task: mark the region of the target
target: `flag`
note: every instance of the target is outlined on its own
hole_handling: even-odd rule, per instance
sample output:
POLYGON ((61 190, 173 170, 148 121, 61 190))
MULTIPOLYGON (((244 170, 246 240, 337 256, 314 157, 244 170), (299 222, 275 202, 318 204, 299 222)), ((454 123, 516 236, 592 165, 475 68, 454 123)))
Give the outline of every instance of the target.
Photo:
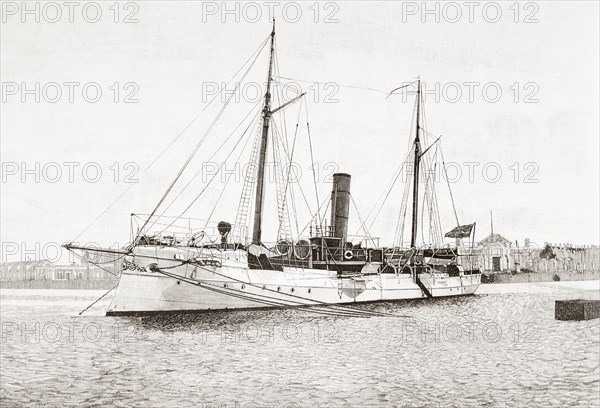
POLYGON ((474 226, 474 224, 466 224, 468 225, 463 225, 455 227, 454 229, 450 231, 445 234, 445 237, 452 238, 462 238, 469 237, 471 233, 474 226))

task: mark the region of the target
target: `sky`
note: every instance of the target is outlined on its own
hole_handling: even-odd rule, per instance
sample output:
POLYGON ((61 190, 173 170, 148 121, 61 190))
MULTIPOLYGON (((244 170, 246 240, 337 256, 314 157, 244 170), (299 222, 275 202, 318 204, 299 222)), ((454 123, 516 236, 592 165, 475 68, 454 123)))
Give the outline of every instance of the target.
MULTIPOLYGON (((310 205, 297 195, 299 230, 310 220, 309 209, 316 209, 306 122, 310 123, 319 199, 322 203, 331 191, 330 175, 335 171, 351 173, 354 205, 351 210, 350 231, 359 230, 360 221, 370 212, 404 158, 409 147, 414 98, 411 93, 386 96, 388 92, 419 77, 423 82, 427 130, 441 142, 460 223, 477 222, 476 240, 489 235, 492 210, 494 230, 514 242, 599 244, 599 39, 598 2, 477 2, 471 7, 462 2, 259 2, 140 1, 130 2, 81 2, 73 9, 63 3, 3 2, 0 32, 0 78, 3 86, 0 109, 2 261, 60 257, 57 247, 64 242, 124 244, 130 239, 130 213, 150 213, 223 106, 228 94, 220 94, 208 105, 216 90, 232 78, 241 78, 248 60, 271 32, 271 16, 276 18, 277 85, 286 92, 280 104, 293 97, 300 86, 306 100, 289 106, 276 118, 290 145, 298 122, 294 159, 303 171, 299 181, 310 205)), ((211 179, 193 174, 227 158, 245 164, 253 138, 244 151, 232 149, 247 123, 241 119, 256 106, 266 78, 268 52, 263 49, 218 123, 210 132, 166 202, 191 181, 167 214, 179 215, 211 179), (241 120, 243 124, 212 160, 211 155, 241 120)), ((220 173, 185 215, 206 219, 218 202, 212 218, 234 221, 242 182, 234 178, 219 200, 222 183, 220 173)), ((369 233, 389 243, 393 237, 404 184, 398 182, 369 233)), ((444 178, 436 184, 443 230, 448 231, 456 225, 444 178)), ((267 189, 267 212, 275 219, 275 195, 272 186, 267 189)))

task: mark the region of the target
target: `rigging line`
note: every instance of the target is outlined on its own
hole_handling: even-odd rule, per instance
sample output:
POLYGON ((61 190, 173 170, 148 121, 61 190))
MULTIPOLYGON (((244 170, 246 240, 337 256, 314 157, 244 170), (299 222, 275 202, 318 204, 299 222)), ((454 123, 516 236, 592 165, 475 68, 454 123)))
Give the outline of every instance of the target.
POLYGON ((359 210, 352 195, 350 193, 350 197, 353 204, 361 225, 365 234, 366 234, 366 237, 370 239, 373 244, 374 242, 373 238, 371 235, 364 222, 362 218, 359 210))
MULTIPOLYGON (((188 158, 175 178, 164 194, 161 199, 144 224, 138 233, 138 235, 144 231, 144 229, 156 212, 175 184, 189 164, 212 129, 221 116, 225 109, 228 105, 232 98, 236 90, 241 82, 238 82, 234 91, 230 96, 217 116, 205 133, 188 158)), ((249 73, 247 70, 245 74, 249 73)), ((137 235, 136 238, 137 241, 137 235)))
MULTIPOLYGON (((112 260, 104 262, 96 262, 95 264, 100 267, 99 264, 106 264, 113 263, 120 260, 125 256, 129 254, 129 252, 122 252, 118 250, 113 250, 112 248, 90 247, 82 247, 78 248, 72 248, 75 249, 79 249, 87 251, 97 252, 104 253, 108 253, 116 255, 116 254, 123 255, 119 257, 116 257, 112 260)), ((63 245, 66 249, 70 251, 74 253, 77 257, 78 255, 71 251, 71 247, 67 247, 63 245)), ((83 256, 79 256, 79 258, 79 259, 84 260, 83 256)), ((92 262, 89 259, 88 262, 92 262)))
MULTIPOLYGON (((227 279, 231 280, 265 290, 290 297, 299 299, 327 306, 333 308, 341 309, 342 311, 350 309, 351 313, 356 313, 358 310, 335 304, 331 304, 323 302, 301 296, 283 292, 279 292, 275 290, 267 288, 262 288, 262 286, 257 285, 250 282, 246 282, 224 274, 206 268, 194 262, 189 262, 189 263, 216 275, 218 275, 227 279)), ((360 312, 365 314, 381 316, 382 314, 378 312, 374 312, 361 310, 360 312)))
POLYGON ((84 309, 77 314, 80 315, 86 311, 107 295, 113 290, 118 287, 118 284, 114 286, 100 297, 84 309))
POLYGON ((372 213, 377 206, 377 202, 381 200, 381 197, 385 194, 383 201, 379 207, 379 209, 375 215, 369 227, 372 228, 378 217, 384 205, 392 191, 392 190, 401 174, 404 167, 408 159, 408 152, 403 161, 397 170, 395 175, 392 176, 391 184, 387 190, 387 194, 385 190, 380 196, 380 197, 375 203, 365 220, 365 223, 369 219, 372 213))
MULTIPOLYGON (((298 124, 301 112, 302 104, 300 104, 298 114, 298 118, 295 129, 292 145, 289 164, 287 173, 285 181, 285 185, 283 197, 284 197, 284 206, 287 201, 287 194, 288 188, 290 181, 290 174, 293 162, 293 158, 294 156, 297 137, 298 129, 298 124)), ((298 226, 297 215, 296 218, 296 228, 298 233, 298 226)), ((279 228, 281 230, 281 222, 279 228)), ((280 230, 277 234, 279 235, 280 230)))
POLYGON ((386 187, 381 193, 378 199, 374 203, 365 220, 368 220, 371 216, 373 212, 380 202, 386 193, 389 195, 391 191, 395 184, 395 182, 400 173, 403 166, 404 161, 403 160, 399 166, 396 169, 392 175, 391 180, 386 184, 390 187, 386 187))
POLYGON ((440 216, 439 203, 437 192, 438 163, 437 160, 438 147, 436 145, 436 149, 433 156, 431 161, 433 165, 433 171, 431 189, 431 213, 432 221, 434 228, 432 232, 436 241, 439 243, 443 243, 443 238, 442 225, 440 216))
MULTIPOLYGON (((144 170, 144 171, 148 171, 153 164, 177 141, 198 118, 212 103, 222 91, 213 96, 213 97, 209 102, 193 120, 166 146, 144 170)), ((76 241, 82 235, 111 209, 136 183, 132 183, 115 199, 91 222, 73 239, 70 241, 72 242, 76 241)), ((228 82, 226 85, 230 83, 239 73, 256 52, 260 53, 268 41, 270 34, 258 48, 238 70, 228 82)))
MULTIPOLYGON (((424 216, 426 208, 429 212, 430 210, 429 206, 431 202, 430 195, 430 188, 429 179, 430 177, 428 164, 427 157, 421 161, 421 173, 423 173, 425 177, 424 181, 425 183, 425 188, 423 196, 423 202, 421 212, 421 230, 422 242, 425 243, 424 232, 425 231, 424 224, 424 216)), ((431 221, 431 217, 429 217, 429 229, 429 238, 431 238, 431 227, 432 229, 431 221)), ((426 142, 425 137, 424 140, 426 142)))
MULTIPOLYGON (((427 196, 428 194, 428 190, 429 184, 428 186, 427 178, 425 178, 425 190, 423 193, 423 199, 421 211, 421 231, 422 243, 425 244, 424 231, 424 215, 426 207, 425 207, 428 200, 427 196)), ((420 164, 423 169, 426 170, 426 162, 425 164, 423 160, 420 164)))
MULTIPOLYGON (((204 168, 201 167, 174 198, 170 203, 150 226, 151 229, 155 225, 157 225, 158 220, 163 217, 168 210, 177 200, 180 196, 189 186, 196 178, 200 174, 201 174, 204 168)), ((259 104, 260 100, 249 112, 229 135, 207 161, 210 162, 218 153, 221 149, 226 143, 235 133, 244 122, 253 112, 259 104)), ((250 122, 250 126, 255 123, 256 117, 250 122)), ((248 129, 248 128, 242 133, 242 138, 248 129)), ((209 220, 201 220, 204 221, 211 221, 209 220)), ((169 226, 173 224, 172 222, 169 226)))
MULTIPOLYGON (((159 268, 157 272, 171 278, 183 281, 187 283, 226 295, 272 306, 288 308, 296 306, 310 306, 322 314, 342 316, 363 317, 372 316, 372 314, 363 313, 363 311, 353 309, 347 310, 342 309, 338 310, 330 308, 328 303, 325 307, 319 305, 317 301, 310 300, 313 304, 308 304, 294 300, 282 299, 271 296, 254 293, 243 292, 234 288, 222 288, 208 282, 185 277, 174 273, 166 272, 159 268)), ((244 282, 240 283, 259 288, 261 287, 244 282)), ((283 292, 276 292, 283 295, 288 295, 283 292)), ((262 290, 270 290, 263 287, 262 290)))
POLYGON ((377 89, 368 87, 363 87, 348 85, 340 84, 336 82, 322 82, 305 80, 290 78, 288 77, 276 76, 276 78, 285 80, 302 82, 323 85, 329 85, 334 84, 339 87, 349 88, 352 89, 367 90, 376 92, 386 94, 387 92, 377 89))
POLYGON ((142 233, 145 227, 156 212, 175 184, 189 164, 203 143, 206 138, 213 128, 229 104, 240 85, 256 61, 260 53, 257 53, 254 59, 240 80, 236 85, 232 93, 231 93, 216 117, 206 131, 191 153, 186 161, 156 206, 149 217, 143 225, 134 242, 136 241, 140 233, 142 233))
POLYGON ((405 183, 404 190, 403 189, 402 199, 400 207, 398 211, 398 215, 396 223, 395 233, 394 234, 393 245, 396 246, 396 242, 398 239, 398 246, 403 247, 403 242, 404 230, 405 226, 406 210, 408 206, 408 195, 410 187, 410 183, 405 183))
POLYGON ((320 202, 318 192, 316 172, 315 171, 315 167, 313 151, 312 141, 309 123, 309 113, 308 109, 307 98, 304 98, 306 116, 307 132, 308 136, 309 146, 311 161, 311 168, 313 176, 313 181, 315 193, 316 202, 317 206, 317 211, 319 220, 321 219, 320 212, 319 214, 320 208, 319 204, 320 202))
MULTIPOLYGON (((323 213, 323 218, 319 220, 321 228, 325 222, 325 220, 327 213, 327 209, 328 211, 330 204, 331 206, 331 199, 328 199, 326 198, 327 205, 324 212, 323 213)), ((325 231, 322 232, 325 233, 325 231)))
MULTIPOLYGON (((189 210, 192 206, 208 188, 215 179, 217 175, 221 173, 222 168, 217 172, 215 173, 205 186, 200 192, 184 210, 176 217, 174 219, 171 223, 160 232, 161 233, 171 226, 189 210)), ((232 149, 228 154, 225 159, 226 162, 233 153, 239 144, 244 138, 247 129, 240 137, 232 149)), ((248 127, 249 128, 255 122, 251 122, 248 127)))
MULTIPOLYGON (((200 221, 204 222, 208 221, 204 218, 187 217, 185 218, 191 220, 196 221, 200 221)), ((139 219, 141 219, 141 217, 146 217, 150 214, 131 214, 133 215, 139 219)), ((165 215, 160 218, 179 218, 179 217, 172 215, 165 215)))
MULTIPOLYGON (((400 226, 400 246, 403 246, 404 242, 403 240, 406 222, 406 216, 408 208, 408 199, 410 192, 412 189, 412 183, 405 183, 405 188, 403 192, 402 204, 398 216, 398 226, 400 226)), ((410 160, 410 154, 408 158, 410 160)))
MULTIPOLYGON (((306 204, 310 214, 312 214, 313 213, 311 209, 305 194, 300 184, 299 183, 299 187, 300 191, 305 203, 306 204)), ((287 159, 289 160, 289 156, 288 152, 285 148, 285 145, 284 147, 284 153, 287 159)), ((279 136, 278 133, 275 135, 279 136)))
MULTIPOLYGON (((280 70, 279 69, 279 61, 277 44, 277 40, 278 39, 274 38, 275 45, 274 46, 274 73, 279 74, 280 70)), ((281 119, 283 120, 283 129, 285 129, 286 135, 286 146, 290 146, 287 139, 287 123, 285 110, 283 110, 281 119)), ((280 92, 275 93, 280 106, 283 106, 283 89, 280 89, 280 92)))
POLYGON ((221 95, 224 89, 227 89, 227 87, 231 82, 242 70, 245 67, 255 54, 259 54, 267 43, 269 39, 270 35, 268 35, 258 48, 253 52, 245 62, 235 73, 229 80, 221 90, 221 91, 214 95, 207 105, 203 108, 199 115, 194 118, 176 137, 176 138, 169 143, 165 148, 150 164, 146 169, 150 168, 175 141, 187 130, 210 105, 217 97, 217 96, 221 95))
MULTIPOLYGON (((318 212, 316 212, 312 214, 312 217, 310 221, 306 224, 302 230, 298 235, 299 236, 301 236, 315 219, 316 217, 319 222, 321 222, 322 221, 318 218, 318 212)), ((319 209, 321 209, 326 202, 329 202, 329 198, 327 196, 319 206, 319 209)))
POLYGON ((102 299, 112 291, 120 285, 118 284, 114 286, 113 287, 84 309, 77 314, 80 315, 81 315, 102 299))
POLYGON ((328 310, 329 308, 316 305, 309 305, 302 303, 289 300, 280 299, 270 296, 263 295, 245 292, 232 288, 220 288, 213 284, 203 281, 198 281, 175 274, 168 273, 160 270, 158 272, 173 279, 177 279, 195 286, 228 296, 254 302, 287 309, 291 307, 307 307, 306 309, 302 308, 297 310, 330 316, 343 317, 369 317, 358 313, 352 313, 349 311, 328 310), (274 300, 266 300, 268 299, 276 299, 274 300))
POLYGON ((69 242, 74 242, 78 239, 93 225, 101 218, 120 200, 135 184, 136 183, 132 183, 114 200, 110 203, 108 207, 107 207, 91 222, 73 239, 69 242))
MULTIPOLYGON (((114 276, 119 277, 119 275, 114 273, 99 265, 99 264, 89 260, 84 260, 83 256, 82 256, 78 254, 72 250, 67 248, 70 252, 74 254, 80 260, 88 262, 96 266, 110 274, 114 276)), ((109 252, 107 251, 97 251, 100 252, 109 252)))
MULTIPOLYGON (((412 146, 413 133, 415 118, 415 111, 414 109, 411 118, 411 124, 409 128, 409 138, 407 138, 408 142, 407 148, 407 152, 404 158, 404 162, 401 165, 397 171, 399 172, 398 176, 392 176, 393 181, 391 186, 390 186, 386 197, 373 221, 371 223, 370 227, 371 229, 379 214, 382 209, 384 204, 392 189, 395 185, 397 179, 401 173, 402 169, 409 158, 411 154, 412 146)), ((374 205, 367 216, 366 220, 368 220, 373 212, 377 205, 376 201, 374 205)), ((385 189, 384 191, 377 201, 379 201, 385 192, 385 189)))
MULTIPOLYGON (((116 257, 112 260, 103 262, 95 262, 94 264, 98 266, 101 265, 106 265, 114 263, 119 261, 124 258, 127 254, 123 254, 122 256, 116 257)), ((102 253, 103 251, 99 250, 101 251, 96 251, 102 253)), ((93 262, 91 261, 87 260, 89 261, 87 262, 93 262)))
MULTIPOLYGON (((199 263, 187 260, 189 261, 180 261, 181 263, 166 268, 170 269, 187 264, 197 267, 203 270, 233 281, 259 288, 262 288, 262 286, 241 280, 235 278, 218 272, 215 270, 208 269, 199 263)), ((356 314, 359 310, 336 304, 330 304, 307 298, 282 292, 278 292, 272 289, 264 288, 264 290, 284 295, 290 297, 312 302, 314 303, 321 304, 328 307, 342 309, 342 310, 347 309, 356 314)), ((157 255, 151 256, 153 255, 132 254, 133 257, 146 258, 154 260, 164 260, 172 262, 175 259, 163 257, 157 255)), ((362 311, 361 309, 360 313, 365 313, 367 314, 380 316, 384 314, 380 312, 362 311)), ((392 314, 387 314, 396 317, 409 317, 407 316, 400 316, 392 314)), ((283 300, 285 301, 292 302, 291 300, 283 300)), ((126 255, 130 255, 129 253, 125 253, 126 255)))
POLYGON ((260 300, 253 298, 248 295, 244 294, 245 295, 234 294, 235 292, 244 293, 238 290, 232 288, 228 288, 229 292, 221 288, 217 289, 217 286, 209 283, 205 281, 197 280, 183 276, 174 273, 170 273, 163 271, 165 270, 158 269, 157 272, 162 274, 173 279, 194 285, 194 286, 203 288, 214 292, 233 297, 273 306, 278 306, 287 307, 292 306, 284 303, 280 303, 264 300, 260 300))
POLYGON ((292 185, 290 189, 290 196, 295 223, 296 229, 296 234, 297 238, 300 238, 299 221, 298 211, 297 208, 295 200, 295 196, 296 196, 294 191, 293 184, 292 185))
MULTIPOLYGON (((285 219, 286 208, 285 204, 286 198, 283 194, 283 172, 281 164, 282 160, 280 155, 279 144, 279 137, 278 126, 275 119, 272 124, 271 132, 273 163, 274 177, 277 206, 278 229, 276 239, 280 239, 279 235, 281 231, 281 226, 284 226, 284 233, 287 237, 289 222, 289 217, 285 219)), ((283 140, 280 145, 284 145, 283 140)))
MULTIPOLYGON (((290 194, 295 220, 297 238, 300 238, 299 221, 298 213, 297 208, 295 201, 295 197, 294 188, 293 184, 291 185, 290 194)), ((302 104, 300 104, 299 109, 296 125, 296 131, 295 129, 296 134, 298 132, 300 117, 301 116, 302 104)), ((295 140, 296 136, 295 134, 294 138, 295 140)), ((289 181, 289 177, 288 175, 288 179, 289 181)))
POLYGON ((386 99, 397 91, 400 90, 404 89, 408 87, 417 83, 419 81, 415 81, 408 83, 404 83, 404 84, 394 89, 387 94, 386 99))
MULTIPOLYGON (((224 185, 212 209, 207 221, 202 229, 204 230, 207 228, 209 221, 212 217, 225 191, 228 184, 232 177, 228 177, 224 184, 224 185)), ((242 155, 248 144, 251 138, 247 137, 245 142, 241 149, 236 161, 239 163, 242 155)), ((252 122, 244 132, 244 135, 249 129, 253 128, 256 123, 252 122)))
MULTIPOLYGON (((433 194, 434 204, 435 214, 434 212, 435 217, 435 221, 437 226, 439 242, 443 242, 443 236, 441 220, 439 210, 439 202, 437 196, 436 185, 434 184, 433 187, 433 194)), ((439 145, 436 146, 432 160, 434 164, 434 176, 438 177, 437 176, 437 156, 439 149, 439 145)), ((434 178, 434 183, 438 182, 434 178)))
POLYGON ((427 176, 426 193, 429 194, 424 197, 424 205, 426 200, 429 205, 429 213, 430 229, 429 234, 432 241, 440 241, 439 238, 441 234, 440 231, 439 208, 437 204, 437 199, 435 191, 435 173, 436 169, 435 160, 439 146, 438 142, 442 136, 437 137, 435 141, 430 144, 429 137, 434 138, 436 136, 427 131, 426 126, 426 114, 424 106, 425 102, 421 100, 422 108, 422 112, 423 126, 422 126, 424 142, 431 145, 420 154, 425 157, 424 164, 424 171, 429 172, 433 166, 433 177, 434 179, 430 187, 429 181, 431 180, 431 177, 427 176), (436 146, 435 152, 433 156, 424 154, 434 145, 436 146))
MULTIPOLYGON (((295 201, 294 187, 293 182, 291 185, 290 182, 291 162, 288 171, 286 188, 286 192, 288 184, 290 187, 290 195, 293 213, 295 222, 296 230, 296 235, 299 239, 299 220, 297 208, 295 201)), ((294 139, 293 143, 291 159, 293 159, 296 143, 297 135, 299 128, 299 123, 301 115, 302 109, 302 103, 300 103, 298 107, 298 114, 294 134, 294 139)))
MULTIPOLYGON (((235 128, 227 137, 221 144, 213 154, 207 160, 209 163, 214 158, 237 131, 247 118, 251 116, 255 109, 260 106, 261 101, 259 100, 255 105, 238 124, 235 128)), ((174 198, 158 218, 163 217, 168 209, 172 206, 184 191, 186 190, 199 174, 201 174, 203 169, 201 167, 194 175, 181 190, 174 198)))
MULTIPOLYGON (((318 314, 343 317, 371 317, 372 315, 360 313, 353 310, 338 310, 316 304, 308 304, 292 300, 281 299, 271 296, 254 293, 243 292, 233 288, 229 288, 224 289, 213 284, 202 282, 197 285, 208 289, 208 286, 213 287, 215 292, 234 297, 255 302, 283 308, 310 307, 311 311, 318 314), (227 293, 226 289, 231 291, 227 293)), ((284 294, 283 292, 277 292, 284 294)))
POLYGON ((440 153, 442 161, 442 167, 444 171, 445 178, 447 182, 449 192, 453 209, 454 214, 456 222, 457 222, 457 226, 460 226, 454 199, 448 176, 444 158, 443 154, 443 150, 440 142, 440 153))

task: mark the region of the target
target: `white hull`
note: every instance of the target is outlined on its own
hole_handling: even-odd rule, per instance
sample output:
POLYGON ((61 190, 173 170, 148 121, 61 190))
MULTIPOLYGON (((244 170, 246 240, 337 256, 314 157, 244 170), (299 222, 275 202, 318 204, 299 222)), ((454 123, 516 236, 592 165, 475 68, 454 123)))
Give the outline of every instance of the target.
MULTIPOLYGON (((160 258, 152 259, 153 255, 138 254, 139 264, 144 265, 154 262, 170 274, 183 277, 179 279, 157 272, 146 271, 141 268, 123 271, 119 285, 106 315, 139 315, 166 312, 182 312, 279 307, 291 307, 330 304, 362 303, 424 298, 428 295, 419 287, 410 274, 377 274, 338 278, 337 272, 304 268, 286 268, 282 271, 249 269, 242 251, 228 251, 221 254, 222 266, 198 267, 173 260, 173 253, 181 253, 181 249, 172 248, 168 258, 164 256, 166 248, 160 248, 160 258)), ((433 297, 461 296, 474 294, 480 283, 480 274, 451 277, 426 274, 420 274, 421 281, 433 297)))

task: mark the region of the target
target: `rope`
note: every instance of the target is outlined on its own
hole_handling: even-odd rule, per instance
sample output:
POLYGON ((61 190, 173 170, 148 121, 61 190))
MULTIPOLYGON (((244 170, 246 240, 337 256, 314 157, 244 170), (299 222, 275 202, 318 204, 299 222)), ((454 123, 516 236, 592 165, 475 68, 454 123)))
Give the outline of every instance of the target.
POLYGON ((350 197, 353 204, 356 212, 359 219, 359 221, 367 238, 371 240, 372 243, 374 243, 373 237, 372 237, 365 224, 362 218, 357 205, 356 204, 352 195, 350 193, 350 197))
POLYGON ((86 311, 107 295, 113 290, 118 287, 118 283, 117 285, 113 286, 110 290, 105 293, 99 298, 92 303, 87 307, 80 312, 79 313, 78 315, 80 315, 86 311))
POLYGON ((447 173, 447 169, 445 163, 445 161, 443 155, 443 151, 440 146, 440 153, 442 160, 442 165, 447 183, 450 196, 453 210, 457 226, 460 226, 459 219, 458 217, 454 199, 451 187, 447 173))
POLYGON ((260 49, 260 50, 255 56, 252 62, 240 80, 237 82, 233 92, 231 93, 216 117, 206 131, 191 153, 178 173, 165 192, 147 220, 143 225, 134 240, 135 243, 140 233, 141 234, 148 223, 172 189, 199 149, 229 104, 240 85, 256 61, 266 42, 265 42, 260 49))
POLYGON ((362 87, 357 86, 340 84, 336 82, 324 82, 312 81, 290 78, 288 77, 276 76, 276 78, 285 80, 303 82, 315 84, 324 84, 326 85, 335 83, 338 87, 342 87, 352 89, 367 90, 380 93, 387 94, 388 92, 377 89, 376 88, 362 87))
POLYGON ((276 291, 246 282, 238 280, 205 268, 199 265, 192 263, 200 268, 234 281, 261 289, 296 298, 312 302, 313 304, 308 304, 293 300, 281 299, 266 295, 252 294, 231 288, 222 288, 204 281, 198 281, 172 273, 165 272, 159 268, 158 272, 170 277, 226 295, 256 302, 273 306, 285 307, 298 306, 311 306, 311 309, 306 310, 324 314, 340 316, 359 317, 387 316, 400 317, 408 317, 356 309, 333 304, 329 304, 298 296, 276 291), (323 310, 323 306, 327 306, 327 310, 323 310))
MULTIPOLYGON (((228 184, 232 177, 228 177, 224 184, 224 185, 213 207, 203 228, 206 229, 225 191, 228 184)), ((241 157, 249 142, 251 138, 246 138, 246 141, 243 146, 237 158, 236 162, 240 162, 241 157)), ((242 135, 243 136, 249 129, 254 127, 255 123, 252 121, 242 135)), ((236 146, 237 148, 237 143, 236 146)))
MULTIPOLYGON (((161 233, 171 226, 188 211, 193 205, 208 188, 212 183, 215 179, 218 174, 219 176, 221 169, 219 172, 215 173, 209 181, 204 187, 196 196, 188 206, 177 216, 174 219, 171 223, 160 232, 161 233)), ((245 132, 244 132, 237 141, 235 145, 225 158, 225 161, 227 161, 233 153, 239 144, 244 138, 245 132)))
MULTIPOLYGON (((222 91, 213 96, 213 97, 209 102, 192 121, 187 124, 184 128, 153 160, 143 171, 148 171, 161 156, 177 141, 200 116, 213 102, 222 91)), ((132 183, 114 200, 91 222, 70 242, 74 242, 109 211, 135 184, 132 183)), ((252 57, 255 54, 264 48, 270 36, 270 34, 261 44, 256 51, 254 51, 246 61, 228 81, 223 89, 225 89, 239 73, 252 57)))
MULTIPOLYGON (((230 139, 236 132, 244 122, 253 112, 260 104, 260 99, 255 105, 235 128, 221 144, 213 154, 206 160, 210 163, 223 147, 230 139)), ((203 167, 194 174, 194 175, 186 184, 181 190, 173 199, 158 218, 164 217, 167 210, 174 204, 181 195, 190 185, 202 171, 203 167)), ((150 227, 156 224, 156 220, 150 227)), ((243 134, 248 130, 247 128, 243 134)), ((252 124, 253 122, 249 123, 252 124)))
MULTIPOLYGON (((204 282, 199 282, 197 285, 209 290, 225 295, 271 306, 286 308, 293 307, 312 306, 289 300, 283 300, 270 296, 246 293, 232 288, 220 288, 215 285, 204 282)), ((312 313, 321 314, 330 316, 359 317, 368 317, 360 313, 352 313, 344 311, 329 311, 314 305, 309 309, 299 309, 312 313)))
POLYGON ((312 141, 309 122, 309 118, 308 105, 305 97, 304 99, 305 106, 307 125, 307 130, 309 145, 311 161, 311 167, 313 175, 313 181, 315 193, 317 207, 318 219, 321 220, 320 212, 319 214, 320 208, 319 204, 320 202, 318 192, 317 182, 314 159, 312 141))

